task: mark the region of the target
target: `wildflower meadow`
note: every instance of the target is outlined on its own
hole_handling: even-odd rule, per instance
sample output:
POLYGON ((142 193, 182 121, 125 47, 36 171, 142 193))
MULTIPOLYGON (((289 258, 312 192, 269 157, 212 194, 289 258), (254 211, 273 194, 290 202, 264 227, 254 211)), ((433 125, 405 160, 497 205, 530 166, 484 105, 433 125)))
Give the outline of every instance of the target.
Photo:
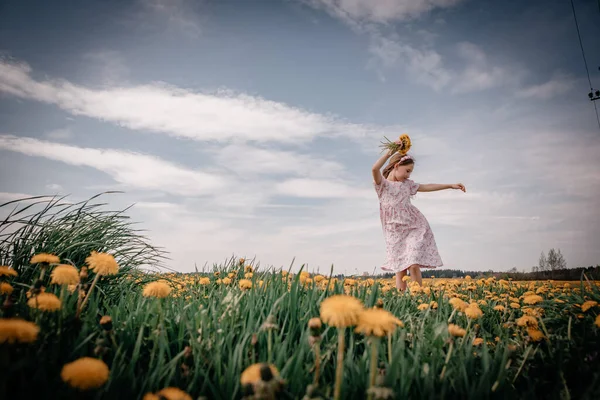
POLYGON ((159 264, 168 254, 162 249, 154 246, 127 216, 125 211, 105 211, 95 198, 75 205, 60 198, 39 197, 10 202, 0 206, 4 216, 0 228, 0 297, 2 301, 0 324, 0 398, 121 399, 414 399, 418 398, 437 399, 595 399, 600 395, 600 287, 591 275, 571 282, 545 281, 520 282, 498 279, 427 279, 422 286, 408 280, 409 291, 397 292, 393 280, 315 274, 293 265, 283 268, 262 268, 258 262, 234 257, 204 273, 161 273, 141 268, 159 264))

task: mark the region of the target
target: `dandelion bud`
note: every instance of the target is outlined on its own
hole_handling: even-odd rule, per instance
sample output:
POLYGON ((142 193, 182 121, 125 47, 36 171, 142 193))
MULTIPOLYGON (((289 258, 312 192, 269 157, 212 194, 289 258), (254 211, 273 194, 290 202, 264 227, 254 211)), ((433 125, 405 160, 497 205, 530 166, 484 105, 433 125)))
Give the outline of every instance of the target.
POLYGON ((379 308, 383 308, 383 301, 382 299, 378 299, 376 303, 376 307, 379 308))
POLYGON ((271 313, 267 318, 267 320, 261 325, 260 330, 265 330, 269 331, 271 330, 278 329, 278 325, 276 324, 276 320, 274 316, 271 313))
POLYGON ((107 331, 111 331, 113 327, 112 320, 113 319, 109 316, 103 316, 100 320, 100 325, 107 331))
POLYGON ((183 377, 188 377, 190 373, 190 369, 188 365, 184 363, 182 363, 180 369, 181 367, 181 373, 183 377))
POLYGON ((192 348, 190 346, 186 346, 184 349, 184 357, 185 359, 189 359, 192 355, 192 348))
POLYGON ((82 281, 88 278, 88 267, 86 266, 82 266, 80 270, 80 280, 82 281))
POLYGON ((308 325, 309 329, 314 330, 320 330, 322 326, 322 322, 321 322, 320 318, 316 317, 315 318, 311 318, 308 322, 308 325))
POLYGON ((251 340, 251 344, 252 346, 256 346, 258 342, 258 338, 257 334, 253 334, 251 340))

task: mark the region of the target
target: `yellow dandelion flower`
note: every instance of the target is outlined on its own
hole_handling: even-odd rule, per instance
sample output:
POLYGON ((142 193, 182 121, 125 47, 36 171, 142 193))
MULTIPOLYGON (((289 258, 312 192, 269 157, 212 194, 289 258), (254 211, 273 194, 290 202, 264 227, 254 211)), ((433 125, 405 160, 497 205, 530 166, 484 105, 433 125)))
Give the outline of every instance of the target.
POLYGON ((30 298, 27 303, 29 307, 38 309, 42 311, 54 312, 61 308, 61 302, 59 298, 55 295, 51 293, 43 292, 37 295, 30 298))
POLYGON ((534 341, 540 341, 545 338, 545 337, 542 331, 539 330, 534 328, 527 328, 527 332, 530 338, 534 341))
POLYGON ((0 277, 3 276, 14 277, 18 275, 17 271, 7 266, 0 266, 0 277))
POLYGON ((430 306, 430 305, 426 303, 421 303, 423 304, 419 304, 419 306, 417 308, 421 311, 427 310, 430 306))
POLYGON ((475 346, 479 346, 483 344, 484 340, 481 338, 475 338, 473 341, 473 345, 475 346))
POLYGON ((521 307, 519 303, 510 303, 510 307, 514 309, 519 309, 521 307))
POLYGON ((543 309, 539 307, 531 308, 533 307, 523 307, 522 310, 523 313, 534 317, 541 317, 543 313, 543 309))
POLYGON ((597 306, 598 304, 597 302, 592 300, 587 300, 589 301, 585 301, 581 306, 581 310, 584 312, 585 312, 591 308, 597 306))
POLYGON ((355 330, 356 333, 360 333, 367 336, 371 336, 382 337, 394 331, 398 325, 396 322, 397 318, 392 314, 386 310, 378 308, 370 308, 362 311, 359 315, 355 330))
POLYGON ((268 366, 271 371, 272 375, 275 377, 279 376, 279 372, 277 368, 272 364, 260 363, 255 363, 246 368, 242 373, 240 377, 240 381, 242 386, 249 384, 253 384, 259 382, 261 379, 261 368, 264 366, 268 366))
POLYGON ((316 275, 313 279, 316 283, 320 283, 320 282, 325 280, 325 277, 321 275, 316 275))
POLYGON ((453 336, 458 337, 462 337, 466 334, 466 330, 462 328, 457 325, 453 324, 449 324, 448 327, 448 332, 453 336))
POLYGON ((90 256, 86 257, 86 262, 91 270, 100 275, 115 275, 118 271, 119 267, 115 259, 111 254, 105 253, 99 253, 95 251, 92 251, 90 256))
POLYGON ((251 279, 253 276, 253 272, 248 272, 246 273, 245 273, 244 277, 247 279, 251 279))
POLYGON ((438 303, 435 301, 431 301, 430 304, 429 304, 432 309, 437 309, 438 307, 438 303))
POLYGON ((533 294, 524 297, 523 300, 524 303, 527 304, 531 305, 536 304, 543 301, 543 299, 542 297, 538 295, 533 294))
POLYGON ((538 324, 537 320, 533 317, 528 315, 524 315, 516 320, 517 325, 523 327, 530 327, 537 328, 538 324))
POLYGON ((11 344, 16 342, 21 343, 30 343, 36 341, 40 329, 37 325, 31 322, 16 318, 2 318, 0 321, 0 343, 7 343, 11 344))
POLYGON ((404 282, 406 282, 410 280, 411 279, 410 276, 406 275, 402 278, 403 283, 404 282))
POLYGON ((466 316, 471 319, 475 319, 479 318, 483 316, 483 313, 475 303, 468 305, 468 307, 464 310, 466 316))
POLYGON ((221 284, 227 285, 231 284, 232 280, 230 278, 226 277, 227 278, 223 278, 221 282, 223 283, 221 284))
MULTIPOLYGON (((202 285, 209 285, 210 283, 210 278, 206 277, 202 277, 201 279, 200 277, 199 284, 202 285)), ((226 277, 225 279, 227 279, 226 277)))
POLYGON ((504 312, 505 311, 505 307, 502 305, 496 305, 493 309, 500 312, 504 312))
POLYGON ((10 284, 6 282, 2 282, 1 284, 0 282, 0 295, 9 295, 13 292, 13 288, 10 284))
POLYGON ((239 281, 239 285, 240 289, 245 290, 251 289, 252 287, 252 283, 250 280, 246 279, 242 279, 239 281))
POLYGON ((356 325, 360 314, 364 308, 362 303, 356 298, 352 296, 340 294, 331 296, 325 299, 320 306, 320 316, 322 321, 332 326, 339 328, 343 328, 349 326, 356 325))
POLYGON ((155 393, 146 393, 142 400, 192 400, 192 397, 186 392, 178 388, 174 387, 167 387, 155 393))
POLYGON ((74 266, 67 264, 60 264, 54 268, 51 274, 51 283, 61 285, 74 285, 80 282, 79 271, 74 266))
POLYGON ((156 282, 151 282, 145 285, 142 293, 144 297, 149 297, 164 298, 168 296, 171 292, 171 288, 166 282, 160 281, 154 281, 156 282))
POLYGON ((600 313, 598 316, 597 314, 595 321, 595 325, 600 328, 600 313))
POLYGON ((316 317, 312 317, 308 322, 308 326, 310 330, 311 329, 316 330, 321 329, 322 325, 320 318, 316 317))
POLYGON ((45 263, 52 264, 56 264, 60 262, 60 258, 57 256, 52 254, 44 253, 40 253, 35 255, 30 259, 30 264, 45 263))
POLYGON ((98 388, 100 387, 108 380, 110 371, 107 365, 101 360, 89 357, 84 357, 64 365, 61 372, 61 377, 63 381, 73 388, 84 390, 98 388))
POLYGON ((457 311, 464 312, 467 307, 468 307, 468 303, 457 297, 456 297, 449 299, 449 303, 453 306, 453 308, 457 310, 457 311))

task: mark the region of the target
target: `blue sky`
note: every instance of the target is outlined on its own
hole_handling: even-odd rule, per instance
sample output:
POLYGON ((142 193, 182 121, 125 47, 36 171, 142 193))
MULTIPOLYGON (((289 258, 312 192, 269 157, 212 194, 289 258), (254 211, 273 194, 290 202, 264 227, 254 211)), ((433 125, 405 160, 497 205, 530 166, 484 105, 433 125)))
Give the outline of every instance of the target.
MULTIPOLYGON (((468 192, 450 191, 418 194, 412 202, 429 218, 445 267, 472 270, 531 269, 542 251, 559 247, 572 267, 599 263, 600 132, 592 104, 587 98, 589 88, 569 2, 445 0, 315 0, 235 1, 139 0, 119 1, 3 2, 0 6, 0 202, 28 195, 68 194, 73 202, 106 190, 123 190, 127 193, 108 197, 113 210, 136 202, 129 214, 147 230, 152 242, 170 251, 169 267, 182 271, 221 262, 233 255, 256 259, 266 266, 308 265, 308 269, 349 273, 378 272, 385 255, 377 200, 369 168, 379 156, 380 139, 409 133, 417 163, 412 178, 419 183, 465 183, 468 192)), ((596 1, 574 1, 593 84, 600 89, 600 12, 596 1)))

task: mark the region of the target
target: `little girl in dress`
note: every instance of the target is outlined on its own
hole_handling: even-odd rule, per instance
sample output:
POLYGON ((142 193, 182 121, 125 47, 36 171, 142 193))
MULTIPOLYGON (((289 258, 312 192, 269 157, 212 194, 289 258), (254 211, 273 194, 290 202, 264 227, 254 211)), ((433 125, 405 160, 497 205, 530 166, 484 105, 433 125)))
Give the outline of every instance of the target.
POLYGON ((433 233, 424 215, 411 203, 410 198, 418 192, 429 192, 447 189, 459 189, 466 192, 464 184, 419 184, 409 179, 414 167, 414 159, 407 152, 410 147, 410 141, 397 140, 396 144, 400 145, 398 152, 389 150, 375 162, 372 168, 374 184, 380 203, 380 217, 385 238, 387 258, 386 263, 380 267, 386 271, 392 271, 396 273, 396 289, 403 291, 407 288, 403 279, 409 270, 412 278, 421 286, 422 282, 420 268, 435 268, 443 265, 436 244, 433 233), (389 158, 389 162, 381 174, 380 170, 389 158))

